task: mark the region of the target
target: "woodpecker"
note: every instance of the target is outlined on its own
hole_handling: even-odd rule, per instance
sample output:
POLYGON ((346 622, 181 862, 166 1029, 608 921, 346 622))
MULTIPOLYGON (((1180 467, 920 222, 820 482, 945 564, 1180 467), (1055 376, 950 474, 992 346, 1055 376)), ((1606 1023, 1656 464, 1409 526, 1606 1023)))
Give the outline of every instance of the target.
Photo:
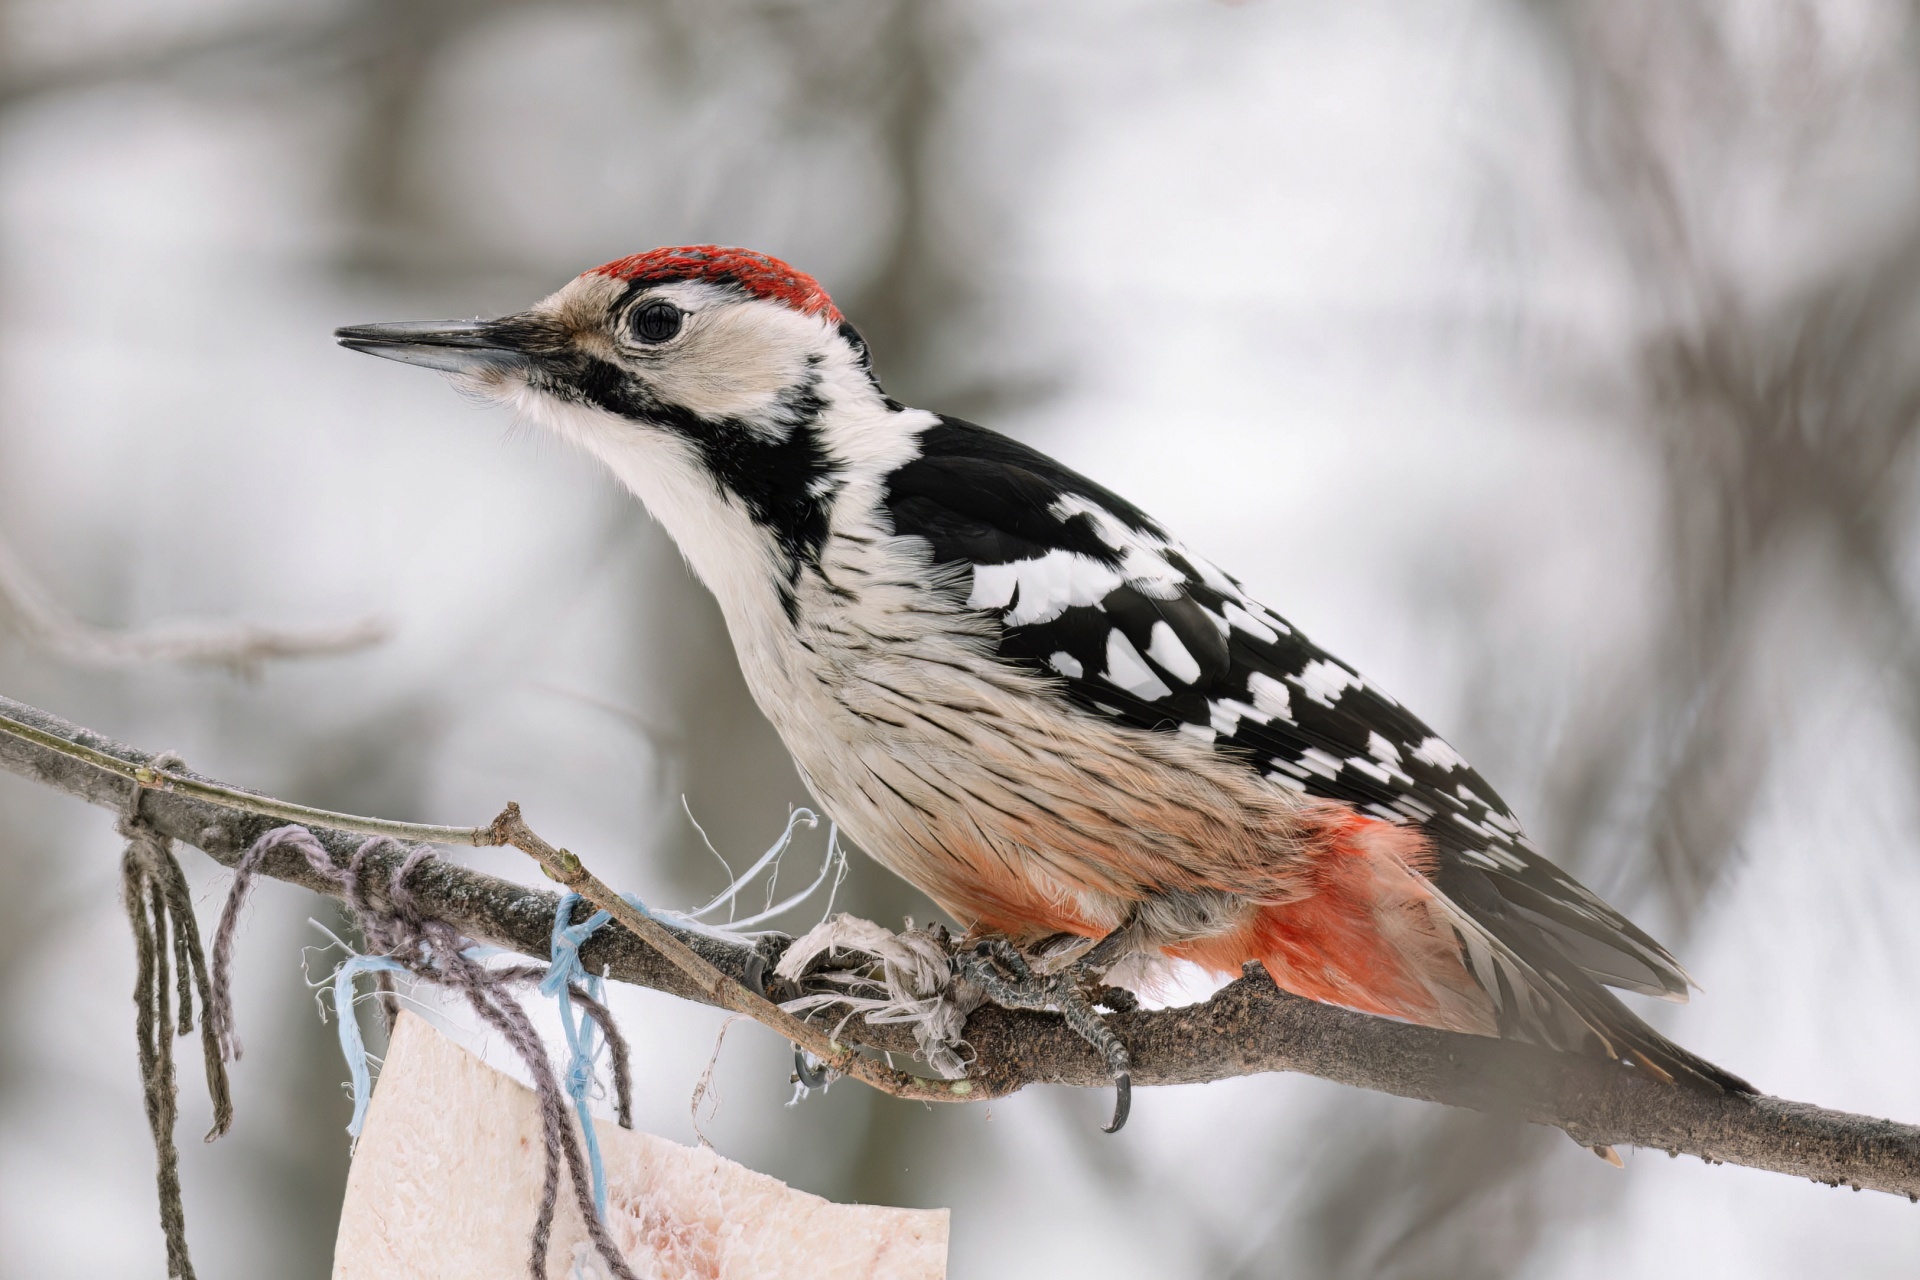
POLYGON ((918 887, 1027 979, 1020 955, 1070 944, 1097 973, 1173 958, 1228 976, 1257 961, 1282 990, 1373 1014, 1620 1060, 1665 1081, 1749 1093, 1751 1085, 1662 1037, 1607 989, 1685 1001, 1691 980, 1668 950, 1541 855, 1496 792, 1443 738, 1127 500, 1038 451, 977 424, 899 404, 881 389, 866 343, 815 280, 774 258, 740 248, 660 248, 592 268, 526 311, 494 320, 361 325, 336 332, 344 347, 441 371, 588 450, 648 507, 719 602, 748 685, 822 805, 865 852, 918 887))

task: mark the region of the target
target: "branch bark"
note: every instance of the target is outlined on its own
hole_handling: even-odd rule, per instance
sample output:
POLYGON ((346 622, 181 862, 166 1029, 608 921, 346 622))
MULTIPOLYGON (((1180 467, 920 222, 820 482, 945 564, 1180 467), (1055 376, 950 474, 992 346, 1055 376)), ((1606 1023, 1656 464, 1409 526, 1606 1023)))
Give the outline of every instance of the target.
MULTIPOLYGON (((1288 995, 1255 969, 1201 1005, 1112 1015, 1111 1024, 1129 1046, 1135 1085, 1196 1083, 1268 1071, 1295 1071, 1370 1090, 1514 1117, 1561 1129, 1583 1145, 1632 1145, 1799 1176, 1823 1183, 1920 1197, 1920 1127, 1765 1096, 1711 1095, 1665 1085, 1627 1067, 1511 1042, 1439 1031, 1381 1019, 1288 995)), ((977 1056, 963 1089, 932 1081, 920 1097, 958 1102, 1005 1096, 1035 1082, 1104 1088, 1110 1083, 1098 1057, 1058 1016, 984 1006, 969 1019, 965 1033, 977 1056)), ((151 755, 0 696, 0 767, 108 810, 123 811, 151 755), (75 758, 76 746, 99 759, 75 758)), ((547 956, 557 896, 434 859, 409 881, 419 902, 475 939, 537 957, 547 956)), ((256 838, 288 820, 286 803, 257 798, 277 815, 250 811, 245 792, 190 774, 200 794, 148 788, 141 809, 154 828, 231 866, 256 838)), ((717 1003, 714 991, 615 921, 583 946, 581 961, 592 971, 703 1003, 717 1003)), ((784 942, 769 938, 758 952, 674 929, 675 939, 737 984, 768 967, 784 942)), ((370 830, 401 825, 346 818, 346 825, 304 824, 342 864, 370 830)), ((839 1033, 844 1042, 897 1053, 913 1052, 912 1036, 903 1027, 871 1026, 854 1020, 839 1033)), ((267 862, 266 874, 326 894, 336 889, 293 855, 267 862)), ((402 855, 392 853, 367 860, 374 886, 384 885, 402 855)), ((479 828, 447 828, 471 845, 479 828)))

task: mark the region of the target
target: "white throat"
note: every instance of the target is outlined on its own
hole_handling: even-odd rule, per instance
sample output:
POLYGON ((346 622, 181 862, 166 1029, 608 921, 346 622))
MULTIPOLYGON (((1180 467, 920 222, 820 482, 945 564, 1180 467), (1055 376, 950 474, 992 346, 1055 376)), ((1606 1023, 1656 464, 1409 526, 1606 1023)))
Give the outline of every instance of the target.
POLYGON ((697 576, 714 593, 738 642, 742 627, 769 609, 780 610, 776 585, 777 549, 771 536, 710 474, 692 445, 666 431, 644 427, 598 408, 524 391, 513 400, 518 409, 599 459, 669 533, 697 576))

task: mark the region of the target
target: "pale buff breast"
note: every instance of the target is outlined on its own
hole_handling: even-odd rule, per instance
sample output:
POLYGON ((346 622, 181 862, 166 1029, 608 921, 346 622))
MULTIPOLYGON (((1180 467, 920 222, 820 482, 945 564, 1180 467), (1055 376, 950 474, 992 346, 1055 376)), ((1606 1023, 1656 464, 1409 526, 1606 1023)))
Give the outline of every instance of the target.
POLYGON ((824 562, 828 582, 803 590, 798 642, 773 621, 736 637, 750 684, 826 809, 866 852, 926 892, 963 923, 1028 939, 1059 932, 1101 935, 1125 922, 1136 903, 1169 895, 1201 906, 1164 916, 1143 942, 1165 942, 1232 929, 1255 904, 1289 901, 1306 892, 1301 802, 1240 763, 1185 737, 1130 729, 1068 706, 1039 674, 1009 668, 988 656, 983 622, 925 592, 885 537, 833 541, 824 562))

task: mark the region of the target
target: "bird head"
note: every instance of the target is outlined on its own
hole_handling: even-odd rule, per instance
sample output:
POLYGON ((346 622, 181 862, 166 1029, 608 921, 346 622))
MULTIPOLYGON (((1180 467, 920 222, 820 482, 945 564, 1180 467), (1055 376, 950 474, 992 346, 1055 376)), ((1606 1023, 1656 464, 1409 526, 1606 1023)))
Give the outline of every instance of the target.
POLYGON ((492 320, 368 324, 338 329, 335 337, 351 349, 448 373, 467 390, 511 406, 595 453, 665 523, 702 577, 724 595, 716 578, 751 550, 790 585, 824 540, 833 497, 851 480, 881 474, 891 456, 911 452, 911 434, 872 376, 865 343, 814 279, 767 255, 743 249, 697 246, 655 249, 590 269, 526 311, 492 320))
POLYGON ((542 398, 596 409, 642 426, 699 433, 730 423, 761 434, 778 433, 804 413, 804 402, 821 394, 823 383, 852 367, 867 382, 865 345, 814 279, 771 257, 748 250, 708 246, 655 249, 594 267, 524 312, 491 320, 411 322, 350 326, 335 332, 342 346, 456 375, 467 388, 539 411, 542 398))

